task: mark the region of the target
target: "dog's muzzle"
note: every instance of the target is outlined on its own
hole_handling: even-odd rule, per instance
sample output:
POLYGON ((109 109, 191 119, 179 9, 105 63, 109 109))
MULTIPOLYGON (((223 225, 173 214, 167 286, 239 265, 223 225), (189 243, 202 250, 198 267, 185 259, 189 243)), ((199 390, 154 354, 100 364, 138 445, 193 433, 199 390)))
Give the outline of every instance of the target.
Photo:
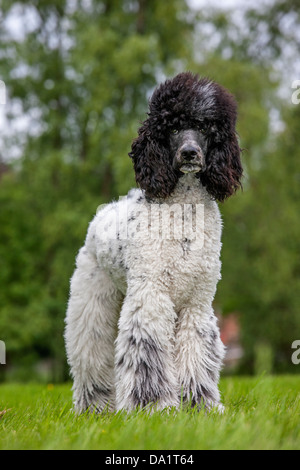
POLYGON ((196 173, 204 171, 204 156, 200 147, 197 143, 184 143, 178 150, 177 155, 176 153, 177 166, 181 172, 186 173, 196 173))

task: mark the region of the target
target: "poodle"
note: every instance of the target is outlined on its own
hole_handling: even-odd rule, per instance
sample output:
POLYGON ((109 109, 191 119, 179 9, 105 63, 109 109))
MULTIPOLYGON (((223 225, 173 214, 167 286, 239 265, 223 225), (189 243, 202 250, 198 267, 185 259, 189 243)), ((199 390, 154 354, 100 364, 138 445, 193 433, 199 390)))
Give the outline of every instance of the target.
POLYGON ((132 160, 139 189, 132 189, 127 196, 99 208, 89 227, 85 243, 77 257, 75 271, 72 278, 66 320, 65 338, 68 361, 73 379, 74 406, 77 411, 132 410, 138 407, 159 410, 188 404, 192 407, 222 410, 218 382, 225 349, 221 340, 212 304, 220 274, 220 256, 222 223, 217 201, 224 201, 241 186, 242 168, 240 158, 240 150, 235 129, 237 110, 236 102, 229 92, 213 81, 185 72, 167 80, 156 88, 149 103, 148 117, 142 124, 129 154, 132 160))

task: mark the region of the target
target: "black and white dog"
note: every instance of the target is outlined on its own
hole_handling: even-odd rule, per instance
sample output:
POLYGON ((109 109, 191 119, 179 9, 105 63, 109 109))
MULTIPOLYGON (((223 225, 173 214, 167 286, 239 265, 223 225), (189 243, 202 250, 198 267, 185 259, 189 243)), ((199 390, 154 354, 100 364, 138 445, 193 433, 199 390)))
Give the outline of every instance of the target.
POLYGON ((221 86, 207 79, 201 79, 190 73, 182 73, 160 85, 155 91, 150 102, 148 117, 142 125, 129 153, 133 161, 137 182, 141 189, 132 189, 126 197, 99 210, 89 227, 85 244, 78 254, 76 269, 71 281, 71 290, 67 313, 65 338, 68 359, 74 381, 74 407, 80 412, 89 408, 96 411, 121 409, 130 410, 138 406, 155 405, 155 409, 178 406, 183 402, 222 409, 218 387, 219 375, 224 353, 212 304, 220 275, 221 219, 216 200, 223 201, 239 188, 242 172, 239 147, 235 131, 236 105, 232 96, 221 86))

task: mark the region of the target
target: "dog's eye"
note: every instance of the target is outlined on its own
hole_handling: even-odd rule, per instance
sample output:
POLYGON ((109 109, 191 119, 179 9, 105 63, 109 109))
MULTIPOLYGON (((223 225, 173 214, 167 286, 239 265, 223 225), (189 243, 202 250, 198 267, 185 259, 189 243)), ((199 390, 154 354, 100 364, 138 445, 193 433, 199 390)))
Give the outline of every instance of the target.
POLYGON ((202 133, 205 134, 207 131, 207 126, 203 124, 201 124, 198 126, 198 130, 202 133))
POLYGON ((177 129, 171 129, 171 133, 175 135, 179 133, 179 130, 177 129))

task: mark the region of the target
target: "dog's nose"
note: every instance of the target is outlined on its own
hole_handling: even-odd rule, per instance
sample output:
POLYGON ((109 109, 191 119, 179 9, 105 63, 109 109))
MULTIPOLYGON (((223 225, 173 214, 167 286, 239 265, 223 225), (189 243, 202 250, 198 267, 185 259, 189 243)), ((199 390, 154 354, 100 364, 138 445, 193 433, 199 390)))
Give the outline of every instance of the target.
POLYGON ((186 161, 192 161, 198 154, 198 150, 193 145, 189 144, 183 146, 180 153, 181 153, 181 155, 185 162, 186 161))

